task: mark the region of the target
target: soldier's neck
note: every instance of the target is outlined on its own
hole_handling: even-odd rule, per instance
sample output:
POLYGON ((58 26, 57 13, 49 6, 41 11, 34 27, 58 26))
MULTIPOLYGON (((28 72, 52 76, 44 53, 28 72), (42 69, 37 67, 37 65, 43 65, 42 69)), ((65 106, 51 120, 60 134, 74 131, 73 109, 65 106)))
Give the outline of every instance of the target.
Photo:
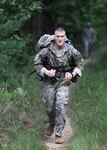
POLYGON ((56 49, 60 50, 64 49, 64 45, 60 46, 56 45, 56 49))

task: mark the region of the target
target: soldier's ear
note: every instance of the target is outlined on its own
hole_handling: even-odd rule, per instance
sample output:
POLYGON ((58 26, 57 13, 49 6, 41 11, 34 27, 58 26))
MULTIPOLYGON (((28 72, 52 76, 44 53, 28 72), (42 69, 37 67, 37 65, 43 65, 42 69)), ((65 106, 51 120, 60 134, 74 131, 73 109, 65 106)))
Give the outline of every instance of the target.
POLYGON ((65 36, 65 40, 68 41, 68 39, 66 35, 65 36))

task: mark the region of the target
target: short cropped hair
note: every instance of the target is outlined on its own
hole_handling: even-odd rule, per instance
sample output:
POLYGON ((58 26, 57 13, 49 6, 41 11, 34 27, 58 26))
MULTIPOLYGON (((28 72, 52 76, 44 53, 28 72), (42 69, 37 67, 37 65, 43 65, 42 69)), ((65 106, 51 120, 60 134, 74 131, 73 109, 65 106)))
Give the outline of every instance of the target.
POLYGON ((66 35, 66 32, 64 28, 62 27, 58 27, 55 29, 55 33, 57 31, 61 32, 64 31, 66 35))

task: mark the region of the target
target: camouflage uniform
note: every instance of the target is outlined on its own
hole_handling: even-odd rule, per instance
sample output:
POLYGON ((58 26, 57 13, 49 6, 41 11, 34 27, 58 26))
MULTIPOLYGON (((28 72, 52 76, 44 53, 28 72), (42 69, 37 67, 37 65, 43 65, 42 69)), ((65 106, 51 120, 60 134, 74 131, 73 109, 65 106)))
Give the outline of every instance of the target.
POLYGON ((88 58, 91 53, 94 42, 95 44, 96 38, 96 33, 93 27, 92 28, 90 23, 88 23, 86 28, 84 29, 83 34, 84 50, 85 52, 85 57, 88 58))
POLYGON ((83 68, 83 60, 80 53, 71 45, 69 47, 65 42, 65 46, 62 52, 63 52, 61 57, 57 57, 57 53, 56 55, 57 50, 55 46, 54 41, 50 46, 49 48, 44 48, 40 51, 39 51, 34 60, 34 67, 36 71, 43 79, 44 86, 43 89, 43 100, 46 107, 47 115, 48 115, 50 124, 55 124, 55 134, 56 136, 60 136, 62 135, 62 131, 65 125, 66 120, 65 119, 65 109, 64 107, 65 101, 68 101, 69 95, 69 89, 72 82, 71 80, 65 80, 64 77, 64 73, 58 73, 61 75, 56 75, 56 77, 50 77, 46 76, 43 72, 43 69, 44 67, 48 69, 48 70, 56 68, 64 68, 65 70, 69 67, 68 66, 72 68, 73 63, 77 64, 76 65, 72 70, 73 71, 77 71, 79 77, 80 75, 81 77, 81 71, 83 68))

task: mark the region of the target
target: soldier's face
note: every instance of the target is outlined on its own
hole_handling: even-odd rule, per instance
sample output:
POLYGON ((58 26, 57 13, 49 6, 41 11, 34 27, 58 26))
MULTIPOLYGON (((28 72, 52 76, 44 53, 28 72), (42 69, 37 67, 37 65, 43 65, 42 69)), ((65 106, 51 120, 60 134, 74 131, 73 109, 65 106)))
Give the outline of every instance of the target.
POLYGON ((55 31, 55 41, 58 47, 62 47, 64 44, 66 39, 66 35, 65 31, 55 31))

